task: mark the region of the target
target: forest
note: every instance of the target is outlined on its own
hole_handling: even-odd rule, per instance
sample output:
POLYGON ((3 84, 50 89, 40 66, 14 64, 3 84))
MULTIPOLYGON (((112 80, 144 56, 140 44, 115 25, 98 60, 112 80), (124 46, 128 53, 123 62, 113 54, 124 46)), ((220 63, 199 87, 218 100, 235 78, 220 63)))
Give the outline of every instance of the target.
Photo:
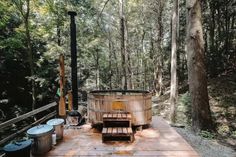
POLYGON ((232 0, 116 0, 0 0, 0 123, 40 107, 58 99, 59 81, 59 57, 64 55, 65 69, 65 94, 72 89, 71 84, 70 21, 68 11, 76 11, 77 63, 78 88, 80 93, 87 93, 92 90, 98 89, 103 90, 119 89, 128 90, 146 90, 153 93, 153 114, 161 115, 175 125, 179 124, 190 127, 195 132, 206 138, 215 138, 225 145, 235 149, 236 145, 236 24, 236 2, 232 0))

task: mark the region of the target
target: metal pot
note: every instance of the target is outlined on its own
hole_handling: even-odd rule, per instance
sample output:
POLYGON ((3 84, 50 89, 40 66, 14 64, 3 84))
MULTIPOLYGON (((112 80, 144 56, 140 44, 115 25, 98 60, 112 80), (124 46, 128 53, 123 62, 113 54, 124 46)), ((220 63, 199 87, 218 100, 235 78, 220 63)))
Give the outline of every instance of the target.
POLYGON ((32 141, 30 140, 24 140, 20 141, 17 141, 9 144, 5 146, 4 147, 3 149, 6 155, 6 157, 30 157, 30 150, 32 141))
POLYGON ((77 126, 79 124, 79 120, 82 118, 80 114, 77 110, 73 110, 69 112, 67 118, 67 124, 71 125, 72 126, 77 126))
POLYGON ((49 125, 53 126, 56 134, 56 138, 57 140, 61 140, 63 138, 64 126, 63 128, 64 123, 64 119, 58 118, 54 118, 56 119, 52 119, 48 121, 47 120, 47 125, 49 125))
POLYGON ((32 154, 36 155, 40 155, 45 153, 49 151, 51 149, 52 145, 52 136, 53 130, 54 132, 53 126, 49 125, 38 125, 28 130, 27 133, 30 138, 33 138, 32 150, 32 154))

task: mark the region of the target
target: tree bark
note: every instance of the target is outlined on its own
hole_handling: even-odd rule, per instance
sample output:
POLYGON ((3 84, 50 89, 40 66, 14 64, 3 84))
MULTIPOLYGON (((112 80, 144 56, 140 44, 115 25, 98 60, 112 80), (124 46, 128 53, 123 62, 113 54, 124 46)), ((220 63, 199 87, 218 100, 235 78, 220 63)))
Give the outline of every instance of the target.
POLYGON ((187 5, 188 12, 187 33, 187 55, 188 75, 189 87, 192 105, 192 128, 195 132, 199 132, 201 130, 210 130, 214 129, 213 123, 212 121, 209 103, 208 97, 207 84, 207 78, 205 65, 204 60, 204 45, 202 28, 201 17, 201 11, 200 0, 188 0, 187 5))
POLYGON ((26 3, 26 11, 24 15, 23 10, 20 11, 24 19, 25 30, 26 32, 25 31, 26 35, 27 49, 27 51, 28 61, 30 69, 31 82, 31 86, 32 94, 31 92, 32 98, 32 110, 36 109, 35 108, 36 102, 36 96, 34 76, 34 71, 33 60, 33 56, 31 40, 30 30, 28 29, 30 29, 29 22, 30 6, 30 0, 27 0, 26 3))
POLYGON ((129 89, 133 89, 133 84, 132 80, 133 76, 131 68, 131 60, 130 55, 129 44, 128 29, 128 23, 126 18, 125 17, 124 11, 123 10, 124 24, 124 34, 125 44, 123 45, 125 45, 126 65, 125 63, 126 67, 127 83, 127 88, 129 89))
POLYGON ((58 46, 61 46, 61 30, 60 25, 59 18, 58 16, 57 23, 57 42, 58 46))
POLYGON ((159 56, 158 63, 158 70, 157 75, 159 87, 159 95, 162 95, 163 93, 164 88, 163 87, 163 47, 162 49, 163 42, 162 44, 163 38, 163 21, 162 23, 163 13, 164 3, 166 3, 162 0, 160 0, 159 8, 158 25, 159 29, 157 45, 158 47, 159 56))
POLYGON ((112 50, 113 52, 112 48, 112 44, 110 34, 110 30, 109 32, 109 37, 108 41, 109 49, 109 80, 110 78, 109 83, 109 89, 112 89, 112 77, 113 73, 112 66, 112 50))
POLYGON ((122 77, 122 88, 125 90, 127 90, 127 65, 126 61, 128 60, 126 58, 127 54, 126 56, 125 41, 125 24, 124 11, 124 7, 123 0, 119 0, 120 8, 120 24, 121 40, 121 55, 122 77))
POLYGON ((172 18, 172 34, 171 59, 171 83, 170 100, 171 109, 170 112, 170 119, 171 123, 176 123, 176 115, 177 97, 177 30, 178 20, 177 22, 178 16, 178 0, 175 0, 174 2, 172 18))
POLYGON ((96 53, 96 89, 100 89, 100 77, 99 64, 99 53, 97 48, 96 53))
POLYGON ((155 55, 153 56, 154 74, 154 88, 157 95, 162 95, 163 91, 163 81, 162 83, 163 77, 162 78, 163 68, 163 58, 162 49, 163 31, 163 24, 162 20, 163 16, 163 9, 165 1, 161 0, 158 2, 157 10, 157 14, 156 29, 156 42, 155 40, 156 46, 153 47, 156 47, 157 52, 153 54, 155 55))

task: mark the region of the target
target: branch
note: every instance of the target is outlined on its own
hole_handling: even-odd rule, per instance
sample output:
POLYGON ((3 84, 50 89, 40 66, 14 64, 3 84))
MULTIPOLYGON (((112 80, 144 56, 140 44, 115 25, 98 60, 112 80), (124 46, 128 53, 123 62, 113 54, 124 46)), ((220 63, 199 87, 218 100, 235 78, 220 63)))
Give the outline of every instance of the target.
POLYGON ((105 33, 102 31, 104 31, 101 26, 99 22, 99 20, 101 16, 101 15, 104 10, 106 6, 110 0, 106 0, 106 1, 101 11, 98 16, 97 21, 96 21, 98 26, 101 30, 101 31, 106 37, 107 38, 109 39, 106 34, 107 33, 105 29, 105 33))
POLYGON ((25 15, 23 11, 23 3, 20 1, 19 3, 15 1, 13 1, 13 5, 14 3, 16 8, 20 13, 21 15, 25 20, 25 15))
POLYGON ((106 6, 110 0, 106 0, 106 1, 101 11, 98 16, 97 23, 99 23, 99 18, 100 18, 102 13, 104 10, 106 6))

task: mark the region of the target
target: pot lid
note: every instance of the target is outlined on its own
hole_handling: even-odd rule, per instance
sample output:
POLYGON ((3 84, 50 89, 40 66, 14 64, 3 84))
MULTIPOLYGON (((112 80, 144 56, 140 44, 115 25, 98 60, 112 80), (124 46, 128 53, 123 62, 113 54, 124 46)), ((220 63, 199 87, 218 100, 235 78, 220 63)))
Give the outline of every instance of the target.
POLYGON ((4 146, 3 150, 6 152, 13 152, 21 150, 25 148, 26 148, 31 145, 32 141, 31 143, 31 140, 23 140, 21 141, 17 141, 9 144, 5 146, 4 146))
POLYGON ((54 130, 53 127, 54 126, 44 124, 43 125, 39 125, 32 128, 27 131, 27 133, 28 135, 33 137, 34 136, 40 136, 47 133, 52 132, 54 130))
POLYGON ((68 115, 71 116, 81 116, 79 112, 75 110, 73 110, 69 112, 68 115))
POLYGON ((56 119, 52 119, 48 121, 47 120, 47 125, 53 125, 51 126, 60 125, 64 123, 64 119, 58 118, 54 118, 56 119))

